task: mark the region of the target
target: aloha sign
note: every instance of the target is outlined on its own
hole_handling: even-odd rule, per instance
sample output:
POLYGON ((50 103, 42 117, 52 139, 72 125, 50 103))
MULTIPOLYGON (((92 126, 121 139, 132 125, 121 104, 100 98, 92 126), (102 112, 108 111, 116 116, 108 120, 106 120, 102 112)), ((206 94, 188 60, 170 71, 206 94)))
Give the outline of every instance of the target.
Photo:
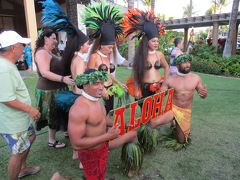
MULTIPOLYGON (((165 92, 163 92, 157 93, 151 96, 145 98, 142 105, 141 113, 140 117, 135 118, 136 114, 136 109, 138 105, 138 101, 133 102, 129 105, 130 113, 129 128, 128 126, 127 132, 131 131, 140 127, 141 124, 145 124, 149 122, 151 120, 162 115, 164 113, 172 109, 172 99, 174 91, 174 89, 172 88, 165 92), (168 98, 166 100, 165 106, 163 109, 164 103, 164 98, 168 98), (167 94, 165 97, 165 93, 167 94)), ((124 106, 114 110, 113 114, 114 116, 114 125, 118 124, 119 126, 120 131, 120 135, 124 135, 126 133, 125 126, 125 112, 127 108, 128 107, 124 106)))

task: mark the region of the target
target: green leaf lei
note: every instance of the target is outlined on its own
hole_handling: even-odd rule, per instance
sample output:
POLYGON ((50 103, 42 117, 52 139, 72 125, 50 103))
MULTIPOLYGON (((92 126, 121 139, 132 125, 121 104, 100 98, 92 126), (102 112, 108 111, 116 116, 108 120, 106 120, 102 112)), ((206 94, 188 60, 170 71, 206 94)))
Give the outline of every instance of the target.
POLYGON ((191 62, 192 60, 192 56, 187 54, 182 54, 178 56, 177 56, 175 60, 174 59, 174 64, 177 65, 178 65, 184 62, 189 61, 191 62))
POLYGON ((77 76, 75 82, 76 80, 76 85, 79 86, 81 86, 87 84, 92 84, 96 82, 98 80, 103 81, 103 82, 107 81, 109 77, 108 76, 108 72, 104 71, 94 71, 94 72, 87 74, 82 74, 77 76))

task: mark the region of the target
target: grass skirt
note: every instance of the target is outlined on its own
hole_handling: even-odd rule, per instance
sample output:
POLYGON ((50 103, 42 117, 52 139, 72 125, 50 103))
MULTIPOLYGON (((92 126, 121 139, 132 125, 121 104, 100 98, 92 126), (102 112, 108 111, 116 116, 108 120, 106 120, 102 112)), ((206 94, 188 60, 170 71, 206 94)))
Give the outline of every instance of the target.
POLYGON ((177 141, 176 137, 176 133, 175 131, 177 130, 173 129, 172 133, 168 135, 164 135, 161 140, 162 143, 164 147, 172 149, 175 151, 178 151, 184 149, 191 144, 191 138, 189 135, 188 138, 187 137, 186 142, 182 144, 177 141))
POLYGON ((143 161, 143 150, 138 142, 132 142, 124 144, 122 148, 121 159, 124 169, 126 173, 130 170, 137 171, 137 172, 141 169, 143 161))
POLYGON ((138 134, 138 140, 141 146, 144 150, 144 153, 149 153, 156 149, 156 148, 158 144, 158 131, 156 129, 152 129, 149 125, 150 124, 146 124, 142 125, 139 129, 138 134))
POLYGON ((41 114, 41 115, 40 119, 36 122, 36 128, 38 131, 47 126, 48 126, 52 129, 56 129, 57 130, 61 129, 65 131, 66 129, 67 131, 68 113, 63 111, 58 107, 56 106, 55 99, 55 94, 61 91, 65 91, 68 90, 68 87, 66 87, 61 89, 55 90, 46 90, 36 89, 35 93, 36 99, 36 104, 41 114))

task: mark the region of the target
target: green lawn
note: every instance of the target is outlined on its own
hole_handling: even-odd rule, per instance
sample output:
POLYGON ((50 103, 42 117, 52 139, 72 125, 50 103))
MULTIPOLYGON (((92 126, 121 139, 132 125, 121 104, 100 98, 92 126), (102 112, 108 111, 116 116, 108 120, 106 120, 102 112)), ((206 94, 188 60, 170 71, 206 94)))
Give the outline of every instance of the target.
MULTIPOLYGON (((213 179, 220 180, 227 180, 240 179, 240 137, 239 133, 240 125, 240 79, 220 77, 210 75, 200 74, 208 89, 208 97, 204 100, 200 99, 196 94, 193 105, 192 122, 192 144, 185 150, 175 152, 169 149, 164 148, 160 143, 156 151, 150 154, 144 155, 143 167, 139 176, 131 179, 138 180, 156 180, 163 179, 170 180, 175 179, 198 180, 198 179, 205 180, 213 179)), ((30 164, 39 164, 42 168, 41 172, 35 175, 24 179, 44 180, 50 179, 51 175, 56 171, 60 171, 62 175, 68 176, 74 179, 82 179, 83 171, 78 169, 78 161, 71 160, 72 150, 70 146, 69 140, 64 138, 62 133, 58 133, 58 139, 68 144, 67 148, 60 150, 50 149, 47 145, 47 134, 45 128, 37 134, 39 134, 32 148, 28 159, 30 164)), ((121 149, 111 150, 109 157, 106 178, 108 180, 112 179, 119 180, 129 179, 122 173, 120 161, 120 157, 121 149)), ((0 179, 7 179, 6 175, 7 169, 7 164, 9 153, 0 137, 0 179)), ((36 76, 24 79, 27 85, 34 104, 34 91, 36 80, 36 76)), ((121 80, 125 80, 129 75, 131 71, 124 68, 118 68, 117 77, 121 77, 121 80)), ((169 132, 169 125, 159 128, 160 135, 165 134, 169 132)))

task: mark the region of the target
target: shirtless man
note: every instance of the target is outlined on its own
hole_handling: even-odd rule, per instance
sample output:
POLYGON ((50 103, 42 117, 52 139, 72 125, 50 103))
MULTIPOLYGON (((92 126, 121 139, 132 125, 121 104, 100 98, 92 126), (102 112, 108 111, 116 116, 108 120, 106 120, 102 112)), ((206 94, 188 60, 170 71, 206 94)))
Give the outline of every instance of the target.
MULTIPOLYGON (((74 149, 78 151, 79 158, 83 165, 84 171, 85 176, 87 180, 104 180, 106 169, 108 154, 108 141, 112 140, 118 137, 119 133, 118 126, 113 126, 107 131, 108 118, 106 118, 106 111, 100 99, 102 95, 104 87, 103 82, 107 80, 107 73, 104 71, 99 72, 99 71, 92 69, 87 69, 83 75, 79 75, 76 80, 76 84, 79 86, 83 86, 82 96, 79 97, 71 108, 69 114, 69 119, 68 130, 71 143, 74 149)), ((110 121, 109 124, 113 124, 110 121)))
POLYGON ((160 125, 166 124, 175 120, 176 122, 176 134, 178 142, 182 144, 186 142, 188 138, 190 131, 190 122, 193 98, 195 90, 196 90, 201 98, 205 98, 207 95, 207 89, 205 85, 203 85, 201 78, 197 75, 190 72, 191 70, 191 63, 192 57, 188 55, 182 54, 175 59, 175 65, 177 66, 178 70, 177 74, 169 77, 163 84, 160 90, 165 91, 169 88, 174 88, 173 101, 173 105, 172 110, 167 112, 151 122, 151 127, 154 128, 160 125))

